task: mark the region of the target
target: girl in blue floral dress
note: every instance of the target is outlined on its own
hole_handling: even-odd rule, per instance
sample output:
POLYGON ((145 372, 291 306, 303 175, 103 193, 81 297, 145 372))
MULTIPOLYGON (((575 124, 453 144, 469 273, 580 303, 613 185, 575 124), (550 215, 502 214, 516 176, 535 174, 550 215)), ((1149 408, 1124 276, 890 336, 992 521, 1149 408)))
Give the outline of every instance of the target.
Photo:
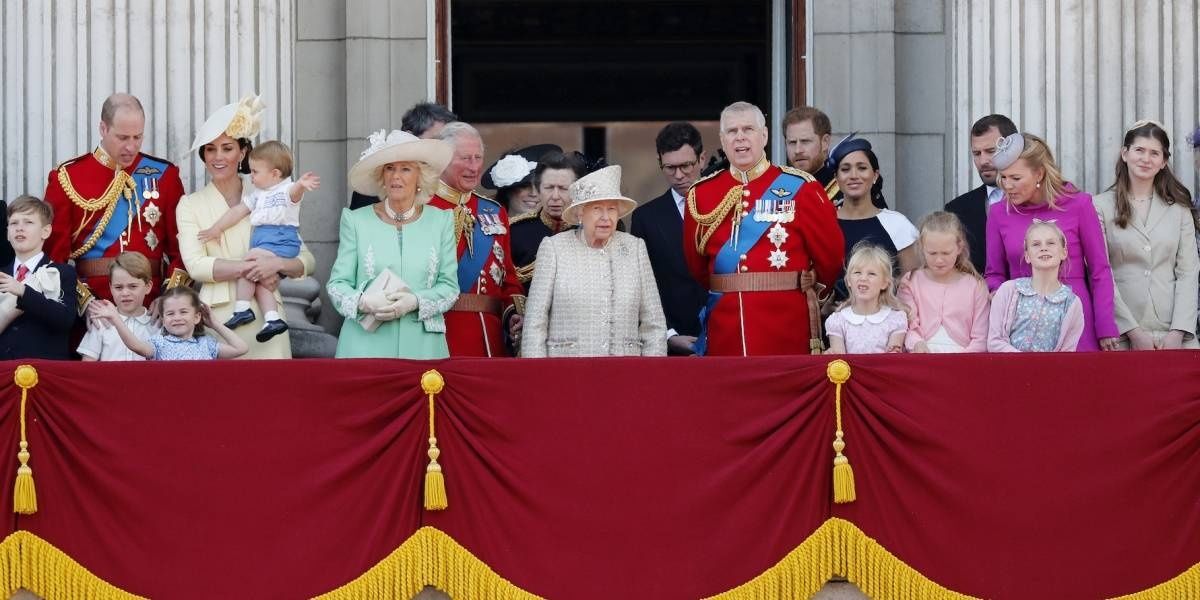
POLYGON ((1052 221, 1035 220, 1025 233, 1023 259, 1032 266, 1032 276, 1006 281, 997 290, 992 300, 987 350, 994 352, 1052 352, 1075 351, 1083 331, 1084 321, 1082 302, 1069 286, 1060 282, 1060 268, 1067 260, 1067 247, 1064 232, 1052 221))

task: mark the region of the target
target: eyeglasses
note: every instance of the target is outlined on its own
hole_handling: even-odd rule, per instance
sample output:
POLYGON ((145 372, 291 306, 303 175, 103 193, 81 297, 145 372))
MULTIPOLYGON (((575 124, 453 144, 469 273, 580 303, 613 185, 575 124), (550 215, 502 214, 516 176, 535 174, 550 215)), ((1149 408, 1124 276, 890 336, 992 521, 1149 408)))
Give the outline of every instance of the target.
POLYGON ((698 159, 678 164, 661 164, 660 166, 664 173, 671 176, 677 170, 685 174, 693 171, 699 163, 698 159))

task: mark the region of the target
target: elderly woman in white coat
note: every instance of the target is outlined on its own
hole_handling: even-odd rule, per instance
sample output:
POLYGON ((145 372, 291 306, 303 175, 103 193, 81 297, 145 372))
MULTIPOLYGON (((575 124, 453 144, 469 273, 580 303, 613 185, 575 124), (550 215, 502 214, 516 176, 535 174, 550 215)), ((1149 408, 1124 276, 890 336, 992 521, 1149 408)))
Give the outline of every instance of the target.
POLYGON ((1164 128, 1151 121, 1139 121, 1125 135, 1122 150, 1116 164, 1116 181, 1106 192, 1095 197, 1094 201, 1103 226, 1115 283, 1114 307, 1117 324, 1122 335, 1118 343, 1120 348, 1140 350, 1188 348, 1200 348, 1196 338, 1197 292, 1200 279, 1200 263, 1196 243, 1196 215, 1188 191, 1173 174, 1169 166, 1170 142, 1164 128))
POLYGON ((570 186, 571 203, 564 212, 564 219, 580 227, 543 239, 537 254, 536 267, 526 308, 521 353, 524 357, 636 356, 665 356, 667 352, 665 319, 645 244, 640 238, 616 230, 618 220, 636 207, 636 202, 620 194, 621 167, 613 165, 584 176, 570 186))

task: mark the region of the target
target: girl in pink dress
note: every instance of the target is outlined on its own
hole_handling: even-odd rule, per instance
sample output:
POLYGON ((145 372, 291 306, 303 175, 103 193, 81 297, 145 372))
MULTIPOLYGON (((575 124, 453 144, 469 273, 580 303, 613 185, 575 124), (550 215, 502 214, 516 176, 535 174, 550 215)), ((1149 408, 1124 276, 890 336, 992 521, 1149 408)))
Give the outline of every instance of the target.
POLYGON ((963 227, 956 215, 940 211, 931 214, 922 220, 917 245, 922 266, 904 275, 899 286, 898 297, 909 309, 908 329, 904 346, 912 353, 935 353, 987 352, 989 293, 985 282, 972 265, 963 227))
POLYGON ((829 354, 864 354, 902 351, 908 321, 904 308, 893 292, 893 267, 890 255, 883 248, 867 243, 859 243, 853 250, 846 268, 845 283, 850 297, 825 322, 830 344, 829 354))

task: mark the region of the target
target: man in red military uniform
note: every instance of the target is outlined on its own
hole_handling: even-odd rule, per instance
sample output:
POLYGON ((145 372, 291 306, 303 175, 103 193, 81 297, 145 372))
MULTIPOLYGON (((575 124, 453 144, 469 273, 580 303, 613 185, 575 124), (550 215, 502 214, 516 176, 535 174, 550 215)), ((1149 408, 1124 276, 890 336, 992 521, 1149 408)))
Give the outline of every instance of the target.
POLYGON ((739 101, 723 109, 720 119, 720 141, 731 166, 698 181, 688 193, 684 218, 684 255, 693 277, 710 292, 702 318, 702 334, 695 345, 698 354, 733 356, 800 354, 821 351, 820 330, 813 280, 831 290, 842 266, 844 242, 835 211, 822 186, 804 171, 773 165, 764 157, 768 136, 764 114, 757 106, 739 101))
POLYGON ((525 299, 512 262, 508 217, 505 209, 492 199, 472 193, 481 181, 483 162, 483 145, 479 132, 466 123, 453 122, 443 128, 439 137, 455 146, 454 156, 444 171, 437 190, 428 204, 454 213, 455 231, 458 243, 460 297, 445 315, 447 341, 451 357, 465 356, 488 357, 507 355, 502 331, 506 329, 513 338, 518 337, 525 299))
POLYGON ((178 168, 168 161, 141 153, 145 120, 144 109, 136 97, 126 94, 115 94, 105 100, 101 111, 100 144, 93 152, 66 161, 50 172, 44 199, 54 208, 54 223, 45 248, 53 261, 64 262, 73 258, 78 275, 79 310, 81 315, 92 295, 111 301, 108 278, 109 268, 116 256, 124 251, 136 251, 150 259, 154 283, 147 300, 157 297, 163 279, 179 282, 186 277, 181 264, 176 235, 175 208, 183 192, 178 168))

